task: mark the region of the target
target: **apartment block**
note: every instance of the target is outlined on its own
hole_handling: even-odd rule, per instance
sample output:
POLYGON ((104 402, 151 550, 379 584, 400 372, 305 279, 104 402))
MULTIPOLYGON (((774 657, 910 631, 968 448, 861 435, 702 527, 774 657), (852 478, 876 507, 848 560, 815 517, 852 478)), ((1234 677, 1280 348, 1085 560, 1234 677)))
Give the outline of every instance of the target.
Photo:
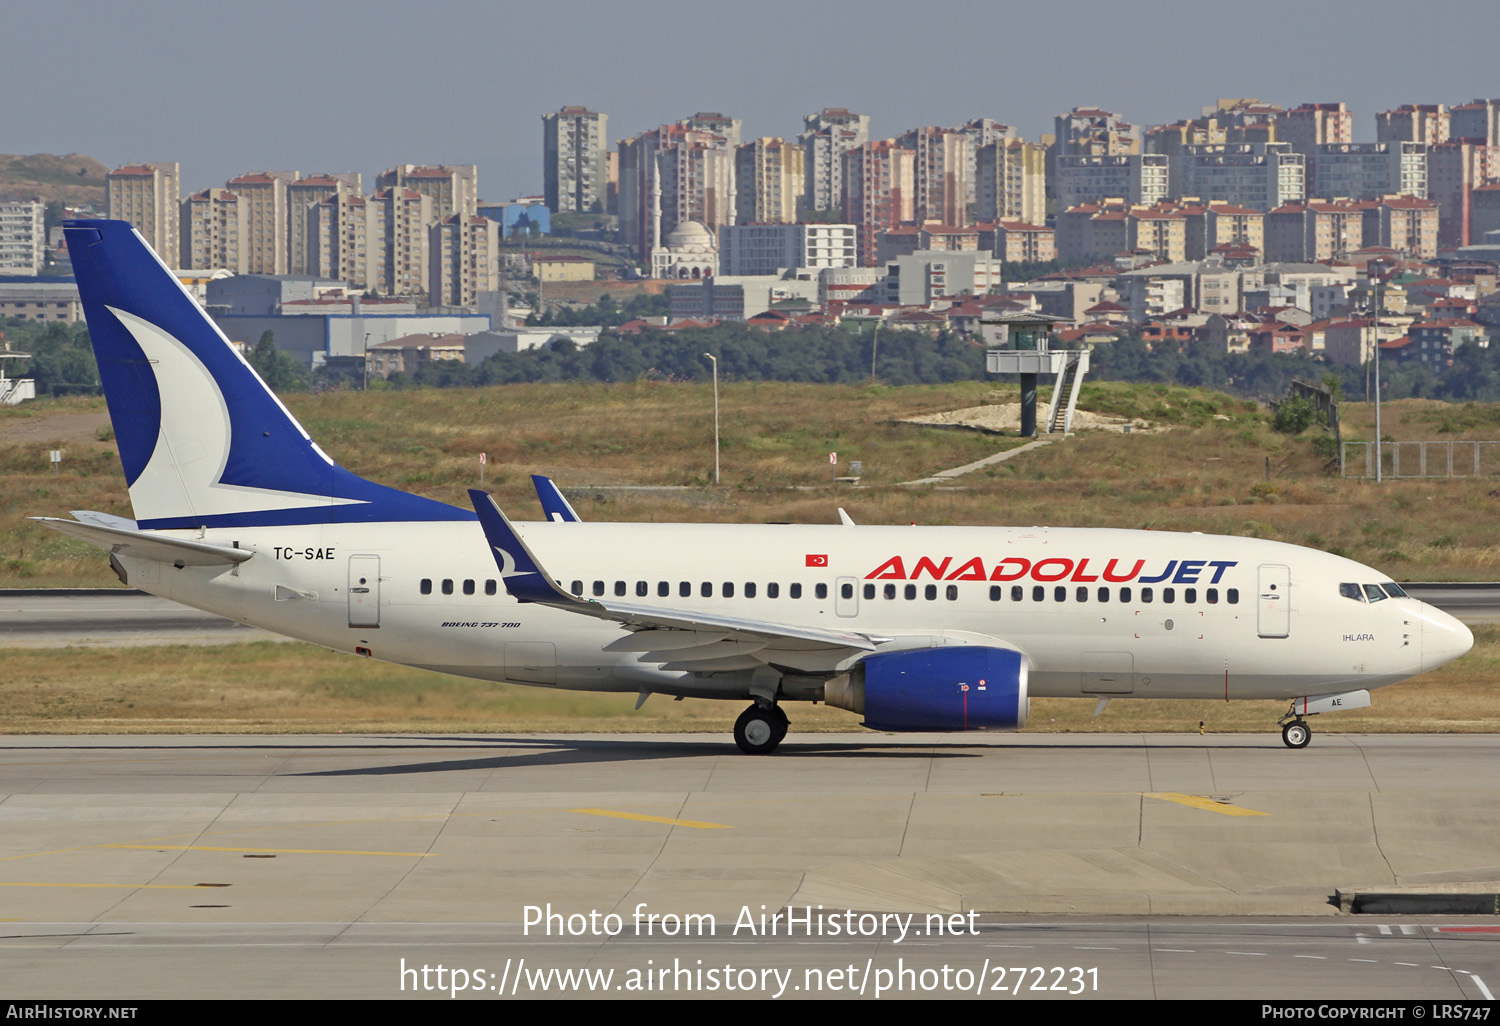
POLYGON ((1052 178, 1049 184, 1060 209, 1117 198, 1132 204, 1152 205, 1170 196, 1170 157, 1160 154, 1084 155, 1060 155, 1054 158, 1052 178))
POLYGON ((1332 143, 1316 145, 1312 160, 1315 173, 1310 176, 1318 182, 1317 195, 1328 198, 1370 199, 1386 195, 1407 195, 1426 199, 1428 190, 1427 169, 1428 145, 1415 142, 1377 142, 1373 143, 1332 143))
POLYGON ((242 272, 245 247, 245 202, 239 194, 228 189, 210 188, 194 193, 182 201, 180 213, 181 250, 178 259, 180 267, 198 269, 224 268, 237 273, 242 272))
POLYGON ((1466 139, 1479 141, 1491 146, 1500 146, 1500 99, 1477 99, 1469 103, 1454 106, 1451 110, 1450 140, 1466 139))
POLYGON ((915 220, 916 152, 900 146, 891 139, 865 144, 846 153, 844 160, 845 199, 844 219, 858 228, 860 265, 871 266, 876 263, 877 240, 879 234, 902 223, 915 220))
POLYGON ((373 289, 387 296, 408 296, 425 294, 428 282, 428 226, 438 219, 431 195, 413 188, 389 187, 380 189, 368 199, 369 225, 368 243, 373 256, 374 279, 370 284, 373 289))
POLYGON ((498 290, 500 286, 500 225, 494 220, 477 216, 466 218, 456 213, 431 224, 428 228, 428 273, 427 294, 429 305, 474 309, 480 292, 498 290))
POLYGON ((717 112, 700 112, 679 121, 678 125, 693 131, 716 135, 724 139, 726 146, 732 150, 738 147, 741 143, 740 137, 742 121, 717 112))
POLYGON ((1377 245, 1392 249, 1406 256, 1430 260, 1437 255, 1439 220, 1438 203, 1430 200, 1407 196, 1392 196, 1364 206, 1364 246, 1377 245))
POLYGON ((106 174, 106 215, 109 219, 130 221, 163 260, 176 260, 179 254, 180 170, 178 162, 158 162, 124 165, 106 174))
POLYGON ((1270 261, 1311 262, 1344 259, 1364 246, 1364 205, 1351 201, 1315 201, 1287 204, 1269 212, 1265 219, 1265 260, 1270 261))
POLYGON ((841 210, 844 196, 843 175, 843 154, 869 141, 869 116, 855 113, 843 108, 826 108, 820 112, 804 116, 804 131, 798 135, 798 142, 803 146, 805 172, 804 201, 810 210, 841 210))
POLYGON ((310 274, 308 261, 309 245, 308 222, 313 209, 326 198, 341 196, 358 196, 362 194, 362 174, 355 172, 338 173, 318 173, 286 183, 287 228, 286 233, 286 273, 294 275, 310 274))
POLYGON ((278 274, 290 273, 287 243, 290 212, 288 186, 300 178, 297 171, 259 171, 240 175, 226 183, 226 187, 240 197, 243 226, 240 265, 232 269, 239 273, 278 274))
POLYGON ((978 181, 978 151, 986 146, 1020 141, 1017 130, 1012 126, 987 118, 977 118, 966 122, 962 129, 967 139, 966 158, 966 179, 967 187, 966 202, 971 212, 977 210, 979 188, 978 181))
POLYGON ((305 273, 315 277, 343 281, 351 288, 360 289, 374 286, 376 281, 375 252, 371 243, 371 208, 365 197, 350 192, 335 192, 312 204, 307 213, 305 273))
POLYGON ((1220 200, 1237 205, 1265 211, 1306 198, 1305 157, 1285 142, 1262 144, 1186 146, 1172 158, 1173 195, 1194 196, 1206 201, 1220 200))
POLYGON ((1259 254, 1264 252, 1265 240, 1264 236, 1265 216, 1263 212, 1222 201, 1202 202, 1189 198, 1181 201, 1178 207, 1185 220, 1185 260, 1200 261, 1225 246, 1251 247, 1259 254))
POLYGON ((607 131, 607 115, 579 106, 565 106, 556 112, 543 115, 544 194, 547 207, 551 212, 604 212, 607 208, 608 164, 609 145, 607 131))
POLYGON ((930 126, 925 126, 905 133, 897 140, 901 146, 915 153, 914 215, 917 220, 932 220, 951 225, 969 224, 969 138, 963 130, 930 126))
POLYGON ((1046 217, 1046 147, 1016 139, 1008 139, 981 146, 975 154, 976 180, 976 218, 981 221, 1013 220, 1031 223, 1043 223, 1046 217))
POLYGON ((1330 195, 1316 180, 1314 158, 1318 146, 1329 144, 1345 144, 1353 142, 1353 115, 1342 102, 1334 103, 1306 103, 1287 111, 1281 120, 1277 137, 1290 146, 1291 151, 1302 155, 1307 166, 1306 195, 1330 195))
POLYGON ((1039 225, 1016 221, 1000 221, 992 227, 979 226, 979 249, 989 252, 1006 263, 1021 262, 1049 262, 1057 259, 1056 233, 1054 229, 1039 225))
POLYGON ((678 125, 664 125, 621 142, 619 210, 621 233, 638 257, 649 262, 654 251, 677 226, 688 221, 699 221, 712 233, 735 220, 734 153, 723 136, 678 125))
POLYGON ((804 150, 779 138, 763 137, 737 147, 735 151, 736 223, 744 225, 755 224, 789 224, 797 221, 805 185, 804 150))
POLYGON ((1439 247, 1446 248, 1470 245, 1478 239, 1472 232, 1472 212, 1473 190, 1500 176, 1500 147, 1473 141, 1456 139, 1449 142, 1437 144, 1430 148, 1428 165, 1429 183, 1428 197, 1439 204, 1439 247))
POLYGON ((45 205, 39 198, 34 200, 0 202, 0 275, 39 276, 45 265, 46 233, 44 225, 45 205))
POLYGON ((1444 104, 1407 104, 1393 110, 1376 114, 1377 142, 1411 142, 1432 145, 1448 141, 1450 134, 1450 112, 1444 104))
POLYGON ((774 275, 785 269, 850 268, 856 266, 858 233, 854 224, 761 224, 753 225, 724 226, 719 229, 719 256, 721 273, 728 275, 774 275))
POLYGON ((376 188, 380 191, 404 188, 429 197, 433 220, 445 218, 456 213, 468 217, 476 216, 478 199, 477 165, 448 165, 426 166, 403 164, 384 172, 377 177, 376 188))

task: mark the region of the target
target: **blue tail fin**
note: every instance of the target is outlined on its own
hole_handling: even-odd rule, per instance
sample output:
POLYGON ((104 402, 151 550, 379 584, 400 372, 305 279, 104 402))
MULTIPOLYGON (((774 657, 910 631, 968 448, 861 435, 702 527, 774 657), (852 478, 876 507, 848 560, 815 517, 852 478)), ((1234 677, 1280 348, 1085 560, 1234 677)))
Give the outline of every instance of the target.
POLYGON ((331 462, 128 222, 65 221, 65 233, 136 518, 142 529, 390 521, 472 520, 473 512, 362 480, 331 462))

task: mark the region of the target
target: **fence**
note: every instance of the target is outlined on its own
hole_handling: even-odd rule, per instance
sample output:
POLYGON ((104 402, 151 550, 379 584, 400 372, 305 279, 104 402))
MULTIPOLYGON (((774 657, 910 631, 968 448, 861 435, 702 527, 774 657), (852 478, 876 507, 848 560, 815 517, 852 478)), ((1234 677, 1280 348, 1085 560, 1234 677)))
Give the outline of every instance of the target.
MULTIPOLYGON (((1417 441, 1383 442, 1381 446, 1381 478, 1398 479, 1479 477, 1500 476, 1500 441, 1417 441)), ((1366 441, 1345 441, 1340 445, 1339 462, 1341 475, 1346 478, 1375 479, 1375 443, 1366 441)))

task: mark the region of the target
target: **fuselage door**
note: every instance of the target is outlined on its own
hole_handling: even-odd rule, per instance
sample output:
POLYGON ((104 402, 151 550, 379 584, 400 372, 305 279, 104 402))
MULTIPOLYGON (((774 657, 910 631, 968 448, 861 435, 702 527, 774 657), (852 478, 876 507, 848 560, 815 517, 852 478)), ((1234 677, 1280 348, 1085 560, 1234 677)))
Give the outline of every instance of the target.
POLYGON ((1284 638, 1289 636, 1290 618, 1290 569, 1287 565, 1267 564, 1259 566, 1258 575, 1257 621, 1259 636, 1265 638, 1284 638))
POLYGON ((854 577, 838 577, 835 582, 836 594, 835 606, 837 615, 843 617, 852 617, 858 614, 858 579, 854 577))
POLYGON ((349 558, 348 569, 348 626, 353 627, 380 627, 380 589, 379 585, 380 557, 375 555, 354 555, 349 558))

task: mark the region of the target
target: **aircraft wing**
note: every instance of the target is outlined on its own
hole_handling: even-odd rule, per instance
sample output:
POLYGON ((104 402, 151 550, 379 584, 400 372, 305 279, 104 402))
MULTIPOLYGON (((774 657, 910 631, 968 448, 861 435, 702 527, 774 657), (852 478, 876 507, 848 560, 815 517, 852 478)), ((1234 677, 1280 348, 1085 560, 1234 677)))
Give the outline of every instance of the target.
POLYGON ((169 564, 177 567, 230 565, 246 561, 254 555, 252 551, 138 530, 133 527, 115 526, 112 521, 133 525, 133 521, 93 513, 94 522, 83 522, 82 514, 75 514, 81 517, 75 520, 45 517, 30 518, 47 527, 110 551, 169 564))
POLYGON ((790 625, 701 611, 584 598, 565 591, 544 569, 492 498, 484 491, 468 491, 508 592, 520 602, 530 602, 615 622, 635 632, 651 632, 613 643, 614 651, 642 651, 648 661, 665 662, 668 668, 705 670, 742 668, 782 659, 802 662, 809 653, 819 653, 818 663, 841 656, 873 651, 890 639, 859 633, 790 625))
POLYGON ((540 503, 548 520, 555 522, 580 522, 581 519, 557 486, 550 478, 542 475, 532 475, 531 478, 540 503))

